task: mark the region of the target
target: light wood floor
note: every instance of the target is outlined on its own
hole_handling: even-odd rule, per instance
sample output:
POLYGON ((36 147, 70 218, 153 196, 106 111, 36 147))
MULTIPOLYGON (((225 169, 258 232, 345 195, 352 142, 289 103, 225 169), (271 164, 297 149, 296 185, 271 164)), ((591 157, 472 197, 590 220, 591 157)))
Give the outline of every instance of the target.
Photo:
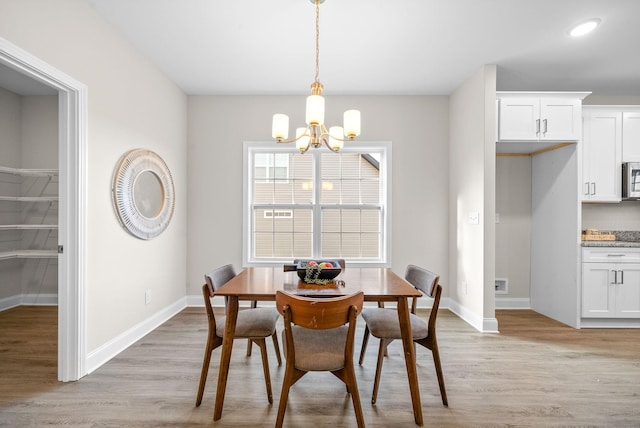
MULTIPOLYGON (((219 351, 215 351, 202 407, 196 408, 194 404, 206 335, 206 316, 203 308, 188 308, 96 371, 77 382, 63 383, 56 382, 56 307, 21 307, 0 313, 0 426, 21 427, 63 426, 70 427, 121 427, 274 426, 284 367, 276 366, 273 348, 269 345, 275 404, 270 406, 266 399, 258 349, 248 359, 244 354, 246 342, 236 340, 222 420, 213 423, 212 419, 219 351)), ((439 341, 450 407, 442 407, 430 353, 419 347, 418 360, 425 427, 640 427, 640 330, 575 330, 529 311, 497 311, 501 334, 481 334, 446 310, 441 312, 438 322, 439 341)), ((377 340, 371 339, 364 366, 356 368, 367 425, 373 427, 410 427, 414 425, 400 342, 392 344, 384 366, 380 393, 376 407, 370 404, 377 340)), ((292 390, 284 426, 295 427, 351 427, 356 425, 351 403, 341 383, 330 374, 312 373, 303 378, 292 390)), ((359 346, 364 326, 360 321, 357 342, 359 346)))

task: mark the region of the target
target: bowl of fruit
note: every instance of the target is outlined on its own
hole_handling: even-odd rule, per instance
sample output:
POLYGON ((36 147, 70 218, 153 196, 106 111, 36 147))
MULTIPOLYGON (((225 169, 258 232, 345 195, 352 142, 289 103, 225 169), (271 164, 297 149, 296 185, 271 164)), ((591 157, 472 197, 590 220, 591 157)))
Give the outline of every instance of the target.
POLYGON ((322 285, 331 283, 341 272, 341 266, 339 262, 335 260, 299 260, 296 267, 297 273, 301 281, 310 284, 318 284, 322 285))

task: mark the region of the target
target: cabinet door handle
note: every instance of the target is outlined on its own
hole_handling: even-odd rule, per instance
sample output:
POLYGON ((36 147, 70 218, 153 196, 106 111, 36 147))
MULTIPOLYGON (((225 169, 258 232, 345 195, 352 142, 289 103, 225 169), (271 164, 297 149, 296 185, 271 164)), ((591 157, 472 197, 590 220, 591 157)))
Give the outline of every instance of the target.
POLYGON ((584 195, 587 196, 590 194, 590 186, 588 182, 585 182, 584 185, 584 195))
POLYGON ((547 119, 544 119, 543 121, 544 129, 543 133, 546 134, 548 129, 547 123, 547 119))
POLYGON ((610 271, 613 273, 614 277, 613 281, 609 283, 613 284, 617 284, 617 272, 619 271, 614 270, 610 271))
POLYGON ((596 183, 594 182, 590 183, 592 184, 593 191, 592 189, 591 195, 595 195, 596 193, 596 183))
POLYGON ((536 134, 539 134, 540 132, 540 119, 536 119, 536 134))
POLYGON ((624 271, 619 271, 620 275, 620 282, 619 280, 618 284, 624 284, 624 271))

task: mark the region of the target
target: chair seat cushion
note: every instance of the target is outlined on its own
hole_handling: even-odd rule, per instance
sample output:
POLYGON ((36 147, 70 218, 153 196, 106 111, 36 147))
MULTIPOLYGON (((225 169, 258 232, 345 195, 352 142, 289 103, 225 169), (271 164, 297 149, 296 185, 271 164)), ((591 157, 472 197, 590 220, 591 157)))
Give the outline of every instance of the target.
MULTIPOLYGON (((295 352, 295 367, 301 370, 308 371, 332 371, 344 368, 345 364, 345 351, 348 329, 346 325, 331 329, 321 330, 308 329, 299 326, 293 325, 292 330, 294 340, 295 352)), ((282 336, 283 343, 287 344, 284 330, 282 336)), ((288 353, 285 345, 285 355, 288 353)))
MULTIPOLYGON (((401 339, 401 334, 397 310, 385 308, 363 308, 362 312, 362 316, 366 323, 371 334, 375 337, 385 339, 401 339)), ((428 333, 428 325, 426 321, 414 314, 410 314, 412 337, 415 340, 427 337, 428 333)))
MULTIPOLYGON (((236 338, 264 338, 272 335, 275 331, 275 325, 280 315, 275 308, 255 308, 240 310, 238 313, 235 335, 236 338)), ((225 328, 226 316, 216 316, 216 336, 223 337, 225 328)))

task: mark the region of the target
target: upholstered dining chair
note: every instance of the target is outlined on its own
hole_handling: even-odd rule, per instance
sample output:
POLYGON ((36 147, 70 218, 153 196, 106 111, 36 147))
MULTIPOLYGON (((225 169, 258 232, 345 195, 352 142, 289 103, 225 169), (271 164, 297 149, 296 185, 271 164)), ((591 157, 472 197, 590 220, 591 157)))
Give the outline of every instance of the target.
MULTIPOLYGON (((238 312, 235 334, 236 339, 247 339, 261 348, 263 370, 269 404, 273 402, 272 392, 266 345, 266 338, 272 336, 276 354, 278 365, 282 363, 276 331, 276 323, 279 318, 279 313, 275 308, 252 308, 243 309, 238 312)), ((205 274, 206 283, 201 287, 208 319, 208 336, 201 373, 197 397, 196 406, 201 404, 209 368, 212 352, 222 344, 225 327, 226 316, 215 316, 211 303, 214 292, 236 275, 233 265, 228 264, 205 274)), ((249 347, 246 355, 251 355, 249 347)))
POLYGON ((276 291, 276 304, 278 311, 284 316, 283 346, 285 354, 286 364, 276 423, 276 427, 282 426, 287 405, 290 388, 309 371, 328 371, 344 382, 352 399, 358 427, 365 427, 353 362, 354 340, 357 314, 361 311, 364 297, 362 292, 343 297, 315 299, 300 297, 276 291))
MULTIPOLYGON (((405 275, 405 279, 424 294, 434 299, 428 322, 416 315, 417 298, 413 299, 410 316, 412 336, 414 342, 423 346, 432 351, 433 358, 443 404, 448 407, 448 403, 436 336, 436 321, 442 289, 439 283, 439 276, 432 272, 414 265, 408 265, 405 275)), ((366 323, 365 332, 358 364, 362 365, 368 340, 370 334, 380 339, 372 399, 372 404, 376 403, 382 366, 387 347, 394 339, 401 339, 399 320, 396 309, 380 307, 375 308, 363 308, 362 316, 366 323)))

